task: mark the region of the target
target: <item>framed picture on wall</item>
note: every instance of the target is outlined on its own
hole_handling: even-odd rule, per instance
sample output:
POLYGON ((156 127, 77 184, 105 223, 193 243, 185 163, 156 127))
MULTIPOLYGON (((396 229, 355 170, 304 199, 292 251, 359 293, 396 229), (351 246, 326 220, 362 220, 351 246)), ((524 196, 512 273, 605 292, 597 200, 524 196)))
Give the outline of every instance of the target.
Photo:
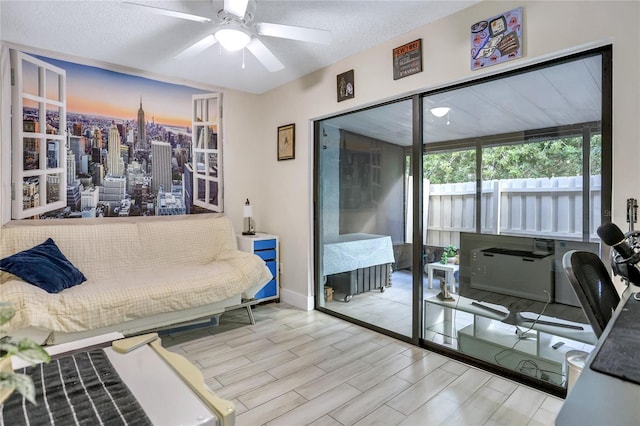
POLYGON ((277 146, 277 161, 295 159, 295 124, 290 124, 278 127, 277 146))
POLYGON ((337 77, 337 101, 340 102, 349 99, 354 98, 355 94, 354 69, 340 74, 337 77))
POLYGON ((422 42, 421 38, 414 41, 393 49, 393 79, 397 80, 423 71, 422 50, 422 42))
POLYGON ((523 8, 520 7, 478 22, 471 26, 471 46, 470 50, 471 70, 475 70, 523 57, 523 8))

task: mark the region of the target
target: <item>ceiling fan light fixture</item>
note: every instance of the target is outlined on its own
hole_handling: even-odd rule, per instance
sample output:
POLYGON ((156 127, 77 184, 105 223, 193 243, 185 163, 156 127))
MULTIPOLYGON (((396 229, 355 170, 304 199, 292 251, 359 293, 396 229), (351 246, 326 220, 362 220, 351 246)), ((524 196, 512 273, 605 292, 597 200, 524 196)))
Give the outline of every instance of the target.
POLYGON ((443 117, 449 113, 450 109, 449 107, 435 107, 430 109, 431 114, 438 118, 442 118, 443 117))
POLYGON ((237 51, 242 49, 247 46, 251 39, 251 36, 246 32, 239 29, 231 28, 224 28, 219 30, 215 32, 215 37, 222 47, 229 51, 237 51))

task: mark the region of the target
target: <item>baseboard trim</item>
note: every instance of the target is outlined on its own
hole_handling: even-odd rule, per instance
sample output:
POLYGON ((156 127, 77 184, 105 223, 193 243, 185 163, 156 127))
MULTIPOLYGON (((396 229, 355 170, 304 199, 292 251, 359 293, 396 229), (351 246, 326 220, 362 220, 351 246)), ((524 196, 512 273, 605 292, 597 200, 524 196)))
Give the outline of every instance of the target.
POLYGON ((299 293, 286 289, 280 288, 280 296, 281 302, 286 303, 300 309, 304 310, 309 311, 314 309, 314 300, 313 296, 303 295, 299 293))

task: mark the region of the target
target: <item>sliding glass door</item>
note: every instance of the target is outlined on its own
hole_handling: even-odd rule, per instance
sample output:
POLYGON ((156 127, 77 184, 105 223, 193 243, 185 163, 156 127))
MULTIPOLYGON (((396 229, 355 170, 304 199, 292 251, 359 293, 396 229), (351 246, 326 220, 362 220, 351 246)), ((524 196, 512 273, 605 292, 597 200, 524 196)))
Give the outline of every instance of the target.
POLYGON ((538 387, 562 393, 566 385, 564 358, 568 350, 591 351, 596 340, 562 269, 562 255, 572 249, 601 252, 596 230, 611 209, 611 48, 603 48, 569 57, 323 120, 316 123, 316 308, 413 342, 448 353, 538 387))
POLYGON ((407 206, 410 183, 406 172, 407 152, 412 140, 411 128, 412 108, 410 99, 401 101, 322 121, 317 126, 319 146, 317 162, 318 178, 317 194, 319 213, 317 232, 318 254, 316 276, 321 285, 317 285, 317 299, 319 306, 341 315, 410 337, 413 329, 412 314, 411 235, 407 233, 407 206), (386 128, 380 124, 389 121, 394 124, 386 128))

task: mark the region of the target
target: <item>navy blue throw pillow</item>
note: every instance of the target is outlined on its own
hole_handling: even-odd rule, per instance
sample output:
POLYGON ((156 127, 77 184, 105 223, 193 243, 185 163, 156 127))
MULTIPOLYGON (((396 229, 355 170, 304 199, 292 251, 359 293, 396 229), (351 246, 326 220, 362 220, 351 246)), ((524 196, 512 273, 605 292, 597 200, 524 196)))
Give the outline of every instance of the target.
POLYGON ((35 285, 44 290, 50 293, 56 293, 86 281, 86 277, 68 260, 60 250, 52 239, 48 238, 45 242, 34 247, 20 252, 0 260, 0 270, 8 272, 31 284, 35 285))

